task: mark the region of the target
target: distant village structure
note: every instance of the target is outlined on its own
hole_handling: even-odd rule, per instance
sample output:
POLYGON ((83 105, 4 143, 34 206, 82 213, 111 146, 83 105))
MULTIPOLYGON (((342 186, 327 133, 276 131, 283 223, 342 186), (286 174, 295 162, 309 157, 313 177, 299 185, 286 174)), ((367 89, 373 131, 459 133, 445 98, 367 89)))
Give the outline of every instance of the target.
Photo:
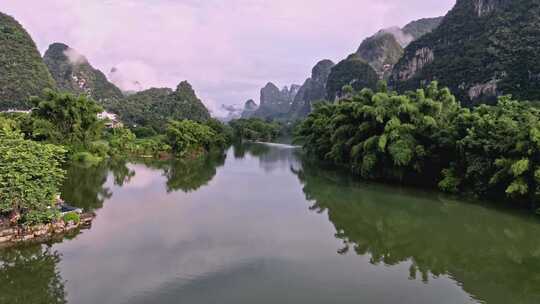
POLYGON ((105 121, 105 125, 106 127, 111 129, 123 127, 123 125, 120 121, 117 114, 112 113, 105 111, 103 111, 97 115, 98 119, 103 120, 105 121))
POLYGON ((9 110, 1 111, 0 112, 5 113, 19 113, 30 114, 31 112, 31 110, 21 110, 11 109, 7 109, 9 110))

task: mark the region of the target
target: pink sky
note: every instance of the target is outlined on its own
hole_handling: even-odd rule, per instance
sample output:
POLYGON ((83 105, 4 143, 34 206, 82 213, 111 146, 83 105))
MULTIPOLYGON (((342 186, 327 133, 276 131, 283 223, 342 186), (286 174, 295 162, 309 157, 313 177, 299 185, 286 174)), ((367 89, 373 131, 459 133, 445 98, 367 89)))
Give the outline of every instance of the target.
POLYGON ((93 65, 107 74, 112 67, 117 67, 125 79, 140 82, 144 88, 156 86, 174 87, 182 80, 188 80, 208 107, 218 114, 220 104, 241 104, 252 97, 258 102, 260 88, 270 80, 279 86, 302 83, 309 76, 312 66, 318 61, 326 58, 337 61, 354 52, 364 38, 385 27, 402 26, 412 20, 443 15, 453 6, 455 0, 425 1, 421 0, 243 0, 15 0, 1 0, 1 11, 15 17, 30 33, 43 53, 51 42, 64 42, 85 55, 93 65))

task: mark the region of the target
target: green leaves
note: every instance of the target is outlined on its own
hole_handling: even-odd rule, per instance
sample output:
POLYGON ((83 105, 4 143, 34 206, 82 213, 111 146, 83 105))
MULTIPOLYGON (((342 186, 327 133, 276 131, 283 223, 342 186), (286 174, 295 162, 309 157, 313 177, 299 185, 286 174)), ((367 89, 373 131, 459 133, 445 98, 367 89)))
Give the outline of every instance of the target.
POLYGON ((15 211, 21 212, 26 221, 49 221, 53 219, 55 213, 48 208, 53 205, 55 197, 58 193, 58 189, 64 177, 65 173, 61 166, 64 160, 65 149, 49 144, 43 144, 28 140, 0 136, 0 214, 15 211))
POLYGON ((461 180, 457 175, 454 169, 445 169, 441 171, 443 179, 438 183, 438 187, 443 191, 453 193, 457 193, 459 189, 461 182, 461 180))
POLYGON ((70 94, 60 94, 56 92, 47 90, 44 98, 32 98, 31 101, 35 107, 32 111, 31 117, 33 121, 32 132, 33 139, 45 140, 52 143, 68 145, 77 149, 87 149, 90 143, 100 139, 104 126, 104 122, 98 119, 97 114, 101 113, 103 110, 96 102, 83 95, 77 96, 70 94))
POLYGON ((365 178, 412 182, 423 185, 438 186, 442 191, 455 192, 469 190, 481 196, 489 195, 507 196, 513 199, 536 199, 540 194, 540 110, 528 104, 513 100, 509 97, 502 97, 496 106, 483 105, 470 109, 462 108, 448 89, 439 89, 436 83, 432 83, 426 91, 422 89, 402 95, 392 92, 374 94, 365 90, 352 97, 352 101, 326 105, 316 108, 300 126, 297 133, 305 138, 304 147, 307 153, 349 168, 355 173, 359 173, 365 178))
POLYGON ((519 178, 511 183, 508 187, 505 192, 509 195, 515 195, 520 194, 518 195, 523 195, 527 194, 529 190, 528 185, 525 179, 523 178, 519 178))
MULTIPOLYGON (((242 119, 234 120, 229 123, 233 130, 235 136, 242 139, 258 141, 270 141, 274 139, 280 135, 281 127, 280 125, 274 122, 270 123, 262 120, 258 118, 251 118, 249 119, 242 119)), ((297 140, 306 140, 302 134, 297 134, 297 140)))
POLYGON ((180 156, 202 149, 208 151, 213 147, 217 147, 221 148, 223 144, 222 139, 214 129, 207 125, 188 120, 184 120, 180 121, 170 121, 167 128, 166 134, 168 143, 171 147, 173 152, 180 156))
POLYGON ((414 142, 408 141, 404 139, 400 139, 390 144, 388 149, 391 157, 393 161, 396 166, 404 166, 409 165, 411 161, 414 156, 414 142))
MULTIPOLYGON (((302 134, 303 138, 313 139, 304 142, 304 148, 307 152, 349 167, 356 171, 359 167, 363 176, 369 176, 373 178, 398 179, 420 172, 426 165, 426 158, 430 161, 437 162, 438 155, 432 155, 433 151, 447 146, 447 141, 439 140, 438 133, 432 132, 440 125, 444 125, 458 108, 454 99, 439 92, 436 82, 430 86, 429 99, 425 97, 426 93, 422 90, 405 95, 401 95, 383 90, 375 94, 366 89, 351 98, 352 102, 327 105, 323 108, 316 108, 299 127, 298 134, 302 134), (436 99, 443 95, 444 102, 436 99), (382 171, 374 169, 381 167, 382 171)), ((427 178, 432 182, 438 178, 437 176, 427 178)))
POLYGON ((524 158, 515 162, 511 167, 511 171, 515 178, 520 176, 527 171, 528 171, 529 167, 529 160, 524 158))

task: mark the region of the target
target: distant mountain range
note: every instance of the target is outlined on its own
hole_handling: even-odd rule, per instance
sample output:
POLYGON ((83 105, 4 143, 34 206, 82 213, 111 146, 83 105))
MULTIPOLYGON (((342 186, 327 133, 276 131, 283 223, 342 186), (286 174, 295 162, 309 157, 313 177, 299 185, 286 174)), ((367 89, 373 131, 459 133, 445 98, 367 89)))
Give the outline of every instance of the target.
MULTIPOLYGON (((257 117, 265 119, 292 120, 300 119, 307 116, 311 111, 312 104, 319 100, 333 100, 341 95, 343 86, 350 85, 355 89, 361 89, 365 87, 374 88, 379 80, 387 80, 390 76, 395 64, 400 60, 404 53, 404 49, 413 41, 432 31, 439 25, 443 17, 421 19, 410 23, 403 28, 395 27, 384 29, 365 39, 360 45, 356 52, 352 54, 337 64, 328 59, 318 62, 312 70, 312 74, 298 90, 292 90, 297 95, 291 96, 291 92, 283 91, 279 93, 277 87, 272 83, 267 84, 261 91, 261 105, 257 111, 245 111, 244 117, 257 117)), ((297 84, 290 86, 296 88, 297 84)))
MULTIPOLYGON (((349 86, 355 89, 374 88, 378 80, 387 80, 391 87, 400 91, 415 89, 435 80, 448 87, 465 104, 492 102, 500 95, 511 94, 520 100, 540 100, 540 2, 536 0, 458 0, 445 17, 421 19, 410 23, 402 28, 394 27, 381 30, 364 40, 355 52, 336 64, 329 60, 322 60, 315 65, 309 78, 301 85, 294 84, 280 89, 270 81, 260 90, 259 106, 252 100, 247 101, 243 110, 234 108, 234 116, 251 117, 289 121, 303 118, 311 112, 313 103, 319 100, 333 100, 340 97, 344 86, 349 86)), ((0 110, 29 108, 28 97, 41 94, 44 88, 48 88, 91 96, 111 111, 115 111, 128 121, 138 122, 136 116, 153 110, 160 114, 158 122, 171 117, 176 118, 184 117, 199 120, 209 118, 209 113, 188 83, 181 83, 177 89, 152 89, 141 92, 123 92, 100 71, 94 68, 86 58, 65 44, 53 42, 42 59, 34 42, 21 25, 13 17, 0 13, 0 110)), ((114 67, 109 74, 113 79, 116 72, 114 67)), ((130 86, 137 88, 140 84, 131 82, 130 86)))
POLYGON ((343 86, 349 85, 356 89, 364 87, 373 88, 378 79, 387 80, 391 88, 402 92, 419 88, 434 80, 438 81, 442 86, 448 86, 463 104, 492 103, 501 95, 512 94, 516 99, 540 101, 540 0, 457 0, 455 6, 443 17, 416 20, 401 28, 387 28, 364 40, 356 52, 331 68, 326 84, 326 95, 305 99, 301 113, 291 111, 286 116, 281 111, 273 115, 265 111, 265 118, 272 118, 292 120, 303 117, 309 113, 311 104, 318 99, 333 100, 341 95, 343 86))

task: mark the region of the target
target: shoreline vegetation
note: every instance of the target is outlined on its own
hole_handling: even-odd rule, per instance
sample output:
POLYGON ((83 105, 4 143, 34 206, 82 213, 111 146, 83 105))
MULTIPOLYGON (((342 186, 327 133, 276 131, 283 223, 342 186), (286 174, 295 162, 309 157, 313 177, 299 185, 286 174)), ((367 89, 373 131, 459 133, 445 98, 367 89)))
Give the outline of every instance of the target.
MULTIPOLYGON (((30 102, 34 106, 30 113, 1 113, 0 121, 0 227, 19 231, 14 236, 1 234, 0 241, 23 240, 51 236, 56 232, 55 225, 74 228, 60 214, 55 206, 55 199, 66 176, 65 165, 70 162, 89 167, 96 166, 108 159, 125 159, 140 158, 161 160, 174 159, 196 159, 217 151, 222 151, 238 140, 258 142, 271 142, 294 129, 295 144, 301 144, 303 150, 309 158, 339 167, 343 167, 362 179, 439 189, 445 192, 469 195, 486 200, 503 196, 517 205, 532 206, 535 211, 540 188, 540 110, 531 103, 515 101, 508 96, 501 97, 496 105, 482 105, 471 108, 462 107, 447 87, 440 89, 435 81, 426 88, 401 94, 389 90, 383 81, 377 90, 365 89, 358 91, 344 87, 345 96, 336 102, 319 102, 307 119, 295 124, 285 124, 253 118, 233 120, 228 125, 214 119, 204 121, 182 120, 170 120, 160 128, 162 132, 146 132, 143 127, 125 127, 105 128, 106 121, 98 119, 98 115, 103 109, 93 100, 83 95, 78 96, 47 90, 42 98, 31 98, 30 102)), ((89 224, 94 217, 85 215, 85 223, 89 224)))
MULTIPOLYGON (((108 159, 123 159, 136 157, 160 159, 180 158, 187 159, 197 158, 216 150, 223 150, 232 143, 233 133, 229 127, 214 119, 202 121, 182 120, 170 120, 164 125, 162 133, 139 138, 128 127, 105 128, 106 121, 97 117, 104 110, 93 100, 84 95, 77 96, 46 90, 41 98, 36 97, 29 99, 33 107, 29 113, 0 113, 0 229, 0 243, 45 238, 64 231, 69 231, 79 227, 80 217, 64 219, 57 208, 57 198, 62 196, 59 189, 66 177, 66 164, 77 163, 84 167, 96 166, 108 159)), ((94 217, 90 213, 83 213, 84 224, 88 225, 94 217)))
POLYGON ((448 88, 439 88, 437 82, 433 82, 426 88, 401 94, 388 90, 386 84, 381 82, 377 90, 364 89, 358 92, 349 89, 347 96, 335 103, 322 102, 316 105, 312 113, 299 126, 296 131, 295 142, 301 144, 308 157, 347 169, 355 175, 367 180, 381 181, 399 184, 438 189, 445 192, 477 197, 484 200, 505 198, 514 205, 530 207, 538 213, 537 203, 540 193, 540 110, 532 103, 514 100, 509 96, 502 96, 496 105, 481 105, 471 108, 462 107, 448 88))

